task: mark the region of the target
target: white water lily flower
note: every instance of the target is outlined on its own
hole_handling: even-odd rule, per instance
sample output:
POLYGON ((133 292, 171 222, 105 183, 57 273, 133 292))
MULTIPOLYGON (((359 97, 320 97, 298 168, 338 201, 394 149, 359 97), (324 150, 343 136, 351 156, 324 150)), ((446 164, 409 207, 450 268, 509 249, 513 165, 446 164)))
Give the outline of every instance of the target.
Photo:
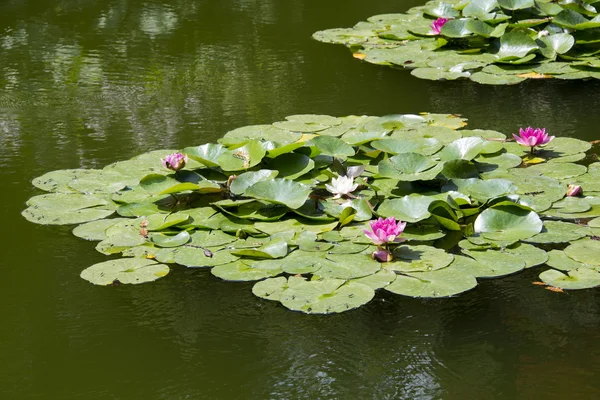
POLYGON ((331 193, 335 195, 334 198, 340 198, 344 195, 348 195, 352 192, 358 188, 358 184, 354 184, 353 179, 345 176, 341 176, 333 179, 332 178, 331 185, 327 184, 325 186, 327 190, 331 193))

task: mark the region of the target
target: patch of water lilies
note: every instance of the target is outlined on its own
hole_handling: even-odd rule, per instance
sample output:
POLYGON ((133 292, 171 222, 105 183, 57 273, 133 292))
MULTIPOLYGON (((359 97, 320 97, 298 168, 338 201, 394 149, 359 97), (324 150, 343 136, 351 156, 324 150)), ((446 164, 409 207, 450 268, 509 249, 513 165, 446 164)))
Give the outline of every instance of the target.
POLYGON ((349 47, 356 58, 375 64, 410 69, 415 77, 433 80, 450 80, 466 78, 479 83, 503 85, 520 83, 526 79, 552 78, 565 79, 600 79, 600 15, 597 10, 598 0, 563 0, 559 1, 539 0, 437 0, 409 9, 406 13, 375 15, 351 28, 332 29, 316 32, 313 37, 322 42, 343 44, 349 47))
POLYGON ((95 170, 74 169, 53 171, 35 179, 33 185, 48 192, 29 199, 23 215, 32 222, 42 224, 80 224, 72 230, 76 236, 97 242, 96 249, 103 254, 123 256, 85 268, 80 276, 97 285, 150 282, 166 275, 175 265, 208 269, 218 278, 233 281, 258 281, 253 288, 254 295, 283 303, 285 307, 307 313, 333 313, 353 309, 370 301, 378 289, 413 297, 449 297, 476 287, 478 279, 500 277, 544 264, 553 268, 539 274, 544 283, 564 290, 600 286, 600 164, 586 154, 592 147, 589 142, 559 136, 552 138, 541 128, 515 128, 514 139, 492 130, 465 129, 466 119, 454 115, 424 114, 419 115, 355 116, 296 115, 270 125, 247 126, 229 132, 218 142, 175 150, 154 151, 95 170))

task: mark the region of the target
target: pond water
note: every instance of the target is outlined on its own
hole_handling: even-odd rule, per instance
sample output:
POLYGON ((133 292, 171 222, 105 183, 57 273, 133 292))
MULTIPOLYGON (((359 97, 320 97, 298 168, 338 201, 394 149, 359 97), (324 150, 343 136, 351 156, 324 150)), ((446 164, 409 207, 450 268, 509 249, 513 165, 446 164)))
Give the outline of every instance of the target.
POLYGON ((20 216, 26 200, 37 192, 29 182, 35 177, 54 169, 100 167, 153 149, 180 148, 216 140, 227 131, 240 126, 278 121, 291 114, 314 113, 335 115, 434 112, 464 114, 473 128, 497 129, 508 134, 525 125, 544 126, 552 135, 599 139, 600 82, 532 81, 509 87, 480 86, 468 81, 433 82, 412 78, 408 72, 366 64, 352 58, 345 47, 322 44, 310 39, 315 30, 349 26, 374 14, 404 11, 422 1, 374 0, 3 0, 0 4, 0 184, 4 196, 0 213, 3 224, 0 295, 0 397, 4 399, 347 399, 585 399, 600 398, 600 290, 554 293, 533 285, 540 268, 502 279, 482 281, 476 289, 455 298, 423 301, 379 292, 375 300, 357 310, 333 316, 307 316, 254 297, 250 284, 223 282, 204 271, 175 266, 167 278, 140 286, 96 287, 79 278, 80 270, 108 258, 94 251, 94 244, 72 236, 69 227, 35 226, 20 216))

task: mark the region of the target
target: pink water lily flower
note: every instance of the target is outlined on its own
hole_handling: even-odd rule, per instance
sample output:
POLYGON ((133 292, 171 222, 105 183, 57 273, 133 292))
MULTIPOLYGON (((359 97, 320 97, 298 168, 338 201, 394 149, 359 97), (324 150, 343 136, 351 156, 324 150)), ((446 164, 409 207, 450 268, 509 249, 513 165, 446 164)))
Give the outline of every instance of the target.
POLYGON ((184 167, 187 162, 187 156, 181 153, 174 153, 169 155, 165 156, 165 158, 161 160, 164 167, 174 171, 178 171, 184 167))
POLYGON ((395 242, 399 242, 405 240, 404 238, 400 238, 399 236, 405 228, 407 222, 397 221, 393 216, 385 219, 381 218, 374 221, 370 221, 371 230, 364 230, 365 235, 371 239, 377 245, 387 244, 395 242))
POLYGON ((566 195, 570 197, 579 196, 582 192, 582 187, 579 185, 568 184, 566 195))
POLYGON ((534 147, 544 145, 548 143, 555 138, 552 136, 548 136, 545 128, 536 128, 528 127, 525 129, 519 128, 519 135, 512 134, 514 138, 520 145, 530 147, 531 151, 533 155, 534 147))
POLYGON ((451 19, 449 18, 437 18, 430 26, 433 34, 438 35, 440 35, 442 27, 451 19))

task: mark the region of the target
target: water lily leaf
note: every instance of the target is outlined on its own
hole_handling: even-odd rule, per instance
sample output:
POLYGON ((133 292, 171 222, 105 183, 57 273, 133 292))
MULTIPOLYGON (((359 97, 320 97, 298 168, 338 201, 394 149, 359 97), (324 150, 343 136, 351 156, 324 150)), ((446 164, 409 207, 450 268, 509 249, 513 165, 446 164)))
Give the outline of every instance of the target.
POLYGON ((414 225, 412 226, 407 226, 400 237, 408 241, 420 242, 424 242, 436 240, 442 238, 447 234, 444 231, 440 230, 438 226, 428 225, 414 225))
POLYGON ((590 20, 586 19, 584 16, 577 12, 569 9, 565 9, 553 17, 553 23, 559 26, 576 30, 590 29, 600 27, 600 21, 590 20))
POLYGON ((90 194, 109 193, 115 193, 129 185, 133 185, 138 182, 115 171, 93 170, 86 170, 87 173, 80 173, 67 183, 70 188, 78 192, 90 194))
POLYGON ((280 204, 283 204, 293 209, 300 208, 305 202, 307 200, 310 193, 310 187, 287 179, 274 178, 276 179, 265 181, 260 181, 247 188, 245 192, 247 196, 265 200, 280 204))
POLYGON ((302 137, 301 133, 278 128, 272 125, 253 125, 235 129, 225 134, 219 141, 222 144, 226 146, 234 146, 254 140, 270 141, 278 144, 279 145, 284 145, 296 142, 302 137))
POLYGON ((341 279, 325 278, 321 280, 309 281, 296 277, 290 277, 288 280, 288 288, 283 291, 280 298, 281 303, 287 308, 292 310, 299 311, 310 314, 324 314, 341 312, 353 309, 365 304, 371 300, 374 296, 374 290, 366 285, 354 282, 346 282, 341 279))
POLYGON ((213 230, 211 231, 196 231, 191 234, 191 244, 195 246, 206 247, 214 247, 226 245, 236 241, 237 239, 235 236, 225 233, 219 230, 213 230))
POLYGON ((189 217, 186 213, 175 213, 167 214, 159 213, 157 214, 153 214, 146 217, 145 218, 147 222, 147 227, 146 225, 148 231, 160 231, 172 226, 188 221, 189 217))
POLYGON ((81 276, 84 279, 96 285, 110 285, 116 282, 123 284, 136 284, 154 281, 169 274, 169 267, 151 260, 136 258, 122 258, 124 259, 113 260, 99 263, 91 266, 82 271, 81 276))
POLYGON ((557 137, 554 139, 543 148, 545 152, 549 152, 555 156, 558 154, 562 156, 570 155, 580 153, 584 153, 591 149, 591 144, 588 142, 579 139, 566 137, 557 137))
POLYGON ((268 278, 264 280, 258 282, 253 286, 252 291, 254 295, 263 299, 275 301, 279 301, 282 294, 284 290, 288 288, 288 281, 286 277, 277 277, 275 278, 268 278))
POLYGON ((557 54, 563 54, 567 52, 572 48, 575 43, 575 39, 572 35, 565 33, 557 33, 559 34, 550 35, 536 40, 542 55, 547 58, 554 59, 557 54))
POLYGON ((303 154, 293 153, 288 153, 274 158, 268 163, 269 167, 279 172, 279 177, 290 179, 295 179, 314 169, 315 163, 311 158, 303 154))
POLYGON ((392 216, 400 220, 413 223, 429 218, 431 215, 428 210, 429 205, 435 200, 434 198, 417 194, 412 194, 401 198, 384 200, 377 209, 377 214, 385 218, 392 216))
POLYGON ((445 146, 443 150, 439 154, 441 160, 446 161, 458 159, 471 160, 477 156, 482 150, 484 143, 483 139, 476 137, 466 137, 457 140, 445 146))
POLYGON ((560 180, 574 177, 585 174, 587 172, 587 168, 585 166, 571 163, 544 163, 540 164, 534 165, 528 168, 530 173, 535 173, 560 180))
POLYGON ((441 34, 447 37, 454 38, 462 38, 467 37, 472 35, 472 33, 467 27, 468 21, 470 20, 464 19, 455 19, 447 21, 443 26, 441 30, 441 34))
POLYGON ((48 225, 57 225, 77 224, 105 218, 114 213, 115 205, 112 201, 104 197, 96 195, 73 194, 59 193, 52 193, 43 195, 35 196, 27 201, 28 208, 21 213, 28 220, 34 223, 48 225))
POLYGON ((344 141, 335 137, 329 136, 319 136, 312 139, 311 143, 312 142, 322 154, 336 157, 353 156, 355 153, 354 149, 344 141))
POLYGON ((463 253, 471 257, 476 261, 476 265, 470 264, 461 265, 462 270, 476 277, 487 277, 487 278, 504 276, 515 273, 524 269, 526 264, 524 260, 517 255, 502 251, 489 249, 487 250, 469 250, 463 249, 463 253))
POLYGON ((547 265, 559 270, 568 271, 580 269, 590 269, 598 271, 600 270, 600 266, 582 263, 574 260, 565 254, 564 251, 553 249, 547 253, 548 255, 547 265))
POLYGON ((538 215, 533 211, 520 207, 517 205, 501 204, 489 208, 482 212, 476 219, 474 223, 474 231, 489 240, 495 240, 506 241, 527 239, 541 232, 543 224, 538 215))
POLYGON ((413 297, 429 298, 446 297, 452 296, 469 290, 475 287, 477 284, 475 277, 455 267, 449 267, 428 272, 416 272, 405 275, 398 275, 393 282, 384 289, 397 294, 413 297))
POLYGON ((96 250, 103 254, 107 255, 120 253, 128 248, 138 246, 146 243, 146 238, 140 233, 139 228, 128 229, 125 225, 122 230, 115 229, 115 225, 107 229, 107 238, 99 242, 96 247, 96 250), (112 230, 116 231, 113 233, 109 232, 112 230))
POLYGON ((248 142, 243 146, 228 151, 219 156, 217 160, 220 167, 225 171, 235 171, 246 170, 260 163, 265 155, 266 151, 262 144, 259 141, 253 140, 248 142))
POLYGON ((259 247, 255 249, 240 249, 230 251, 234 255, 245 257, 260 258, 265 258, 270 259, 281 258, 286 256, 288 252, 288 245, 285 240, 277 239, 276 240, 272 240, 259 247))
POLYGON ((490 199, 515 192, 517 188, 511 181, 503 179, 488 179, 486 180, 479 180, 463 189, 464 192, 480 202, 484 202, 490 199))
POLYGON ((534 1, 532 0, 498 0, 498 2, 499 6, 505 9, 510 10, 519 10, 529 8, 534 6, 534 1))
MULTIPOLYGON (((394 178, 409 181, 422 179, 426 181, 426 178, 432 179, 435 175, 432 177, 426 172, 436 166, 436 162, 418 153, 402 153, 380 162, 378 168, 380 177, 394 178)), ((439 173, 444 166, 439 165, 439 168, 429 172, 435 172, 439 173)))
POLYGON ((251 171, 245 172, 236 177, 231 182, 230 187, 230 191, 235 194, 240 195, 244 193, 247 188, 251 186, 255 183, 261 181, 274 179, 280 172, 266 169, 263 169, 259 171, 251 171))
POLYGON ((173 260, 175 263, 189 267, 212 267, 233 262, 239 258, 231 253, 230 251, 225 250, 213 251, 215 248, 210 249, 201 247, 192 247, 187 245, 177 249, 173 254, 173 260))
POLYGON ((286 121, 276 122, 272 125, 280 129, 289 131, 294 132, 309 133, 316 132, 327 129, 331 126, 329 125, 317 123, 308 123, 300 121, 295 121, 286 121))
POLYGON ((514 85, 523 82, 527 78, 514 75, 505 75, 493 74, 482 72, 477 72, 470 75, 469 79, 475 82, 483 84, 496 85, 514 85))
POLYGON ((591 269, 581 268, 568 271, 566 274, 555 270, 548 270, 540 274, 539 277, 541 280, 549 285, 563 289, 570 290, 574 290, 592 288, 600 285, 600 273, 591 269))
POLYGON ((107 238, 105 231, 108 228, 119 222, 128 220, 124 218, 115 218, 113 219, 102 219, 85 223, 77 226, 72 231, 75 236, 88 240, 99 241, 103 240, 107 238))
POLYGON ((392 283, 396 279, 397 275, 395 272, 385 269, 381 269, 375 273, 364 277, 357 278, 350 281, 366 285, 370 287, 374 290, 380 289, 385 287, 392 283))
POLYGON ((68 183, 79 176, 85 174, 87 170, 79 169, 63 169, 49 172, 32 180, 32 184, 38 188, 48 192, 71 193, 77 192, 69 186, 68 183))
POLYGON ((428 15, 438 18, 443 18, 441 17, 450 18, 454 18, 459 16, 459 11, 454 8, 452 4, 447 3, 443 2, 437 2, 433 3, 424 9, 423 12, 428 15))
POLYGON ((505 170, 516 167, 522 164, 522 160, 519 156, 509 153, 500 153, 502 154, 487 155, 481 154, 474 160, 479 171, 484 172, 492 171, 497 170, 505 170))
POLYGON ((366 250, 370 245, 363 243, 352 243, 347 241, 340 243, 334 243, 331 248, 326 252, 329 254, 353 254, 360 253, 366 250))
POLYGON ((187 231, 183 231, 175 235, 166 235, 158 233, 151 234, 151 239, 153 243, 160 247, 177 247, 181 246, 186 243, 190 240, 190 235, 187 231))
POLYGON ((372 147, 390 154, 396 155, 402 153, 417 153, 425 155, 430 155, 435 153, 442 148, 442 144, 436 138, 418 138, 409 140, 392 138, 375 141, 371 143, 372 147))
POLYGON ((384 268, 404 273, 430 271, 436 270, 447 267, 454 259, 453 255, 445 252, 444 250, 425 245, 401 245, 393 251, 394 260, 384 264, 384 268))
POLYGON ((532 51, 538 48, 538 46, 530 36, 521 31, 512 31, 503 35, 500 39, 500 46, 497 55, 499 60, 516 59, 522 58, 528 55, 532 51))
POLYGON ((600 228, 600 218, 594 218, 588 222, 588 226, 591 227, 600 228))
POLYGON ((322 263, 321 267, 318 271, 318 276, 326 278, 352 279, 374 274, 381 269, 380 264, 376 261, 367 256, 360 257, 353 254, 327 254, 326 257, 329 262, 322 263))
POLYGON ((565 213, 580 213, 588 211, 591 209, 591 205, 583 198, 575 197, 567 197, 555 203, 552 206, 552 208, 560 210, 560 212, 565 213))
POLYGON ((531 243, 549 244, 552 243, 565 243, 574 241, 585 236, 585 233, 579 232, 576 230, 580 227, 576 224, 559 221, 544 221, 544 225, 542 231, 538 234, 524 240, 531 243))
POLYGON ((190 158, 198 161, 208 167, 215 167, 219 165, 218 160, 220 156, 227 152, 227 148, 226 148, 220 144, 207 143, 199 146, 193 147, 187 147, 182 150, 190 158))
POLYGON ((593 240, 589 238, 585 238, 574 242, 564 249, 564 253, 568 256, 574 260, 584 264, 588 264, 593 265, 600 266, 600 241, 593 240))
POLYGON ((355 210, 352 220, 359 221, 357 222, 371 220, 372 214, 371 207, 368 201, 363 199, 355 199, 348 201, 338 201, 329 199, 326 201, 320 201, 319 204, 323 207, 323 211, 336 218, 341 218, 342 214, 348 210, 355 210))
POLYGON ((484 20, 486 14, 490 13, 494 10, 498 8, 498 0, 474 0, 468 3, 463 10, 463 15, 466 17, 475 17, 479 19, 484 20))
POLYGON ((283 272, 281 268, 283 260, 255 260, 241 259, 230 263, 218 265, 211 269, 212 274, 224 280, 231 281, 253 281, 276 276, 283 272))
POLYGON ((466 160, 458 159, 446 161, 442 170, 441 174, 448 179, 462 179, 479 178, 479 172, 476 166, 471 162, 466 160))

